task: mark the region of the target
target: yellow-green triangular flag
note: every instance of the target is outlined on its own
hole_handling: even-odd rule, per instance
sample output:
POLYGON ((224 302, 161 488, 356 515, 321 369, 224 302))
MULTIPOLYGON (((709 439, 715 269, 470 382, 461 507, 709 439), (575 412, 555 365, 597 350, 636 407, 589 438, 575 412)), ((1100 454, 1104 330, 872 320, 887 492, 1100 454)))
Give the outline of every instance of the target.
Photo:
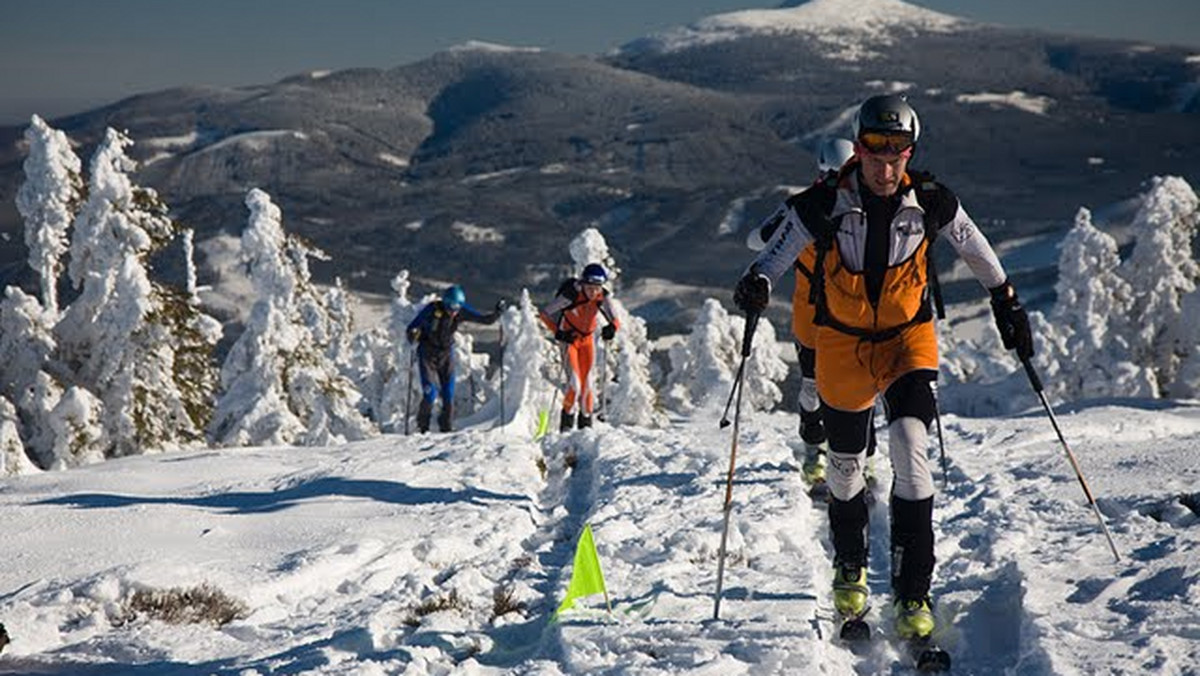
POLYGON ((547 434, 549 429, 549 410, 540 410, 538 413, 537 427, 534 434, 533 439, 535 441, 539 440, 547 434))
POLYGON ((576 599, 603 592, 607 605, 608 599, 605 584, 594 542, 590 524, 586 524, 579 539, 574 559, 572 574, 566 596, 555 614, 557 615, 568 609, 572 608, 576 599))

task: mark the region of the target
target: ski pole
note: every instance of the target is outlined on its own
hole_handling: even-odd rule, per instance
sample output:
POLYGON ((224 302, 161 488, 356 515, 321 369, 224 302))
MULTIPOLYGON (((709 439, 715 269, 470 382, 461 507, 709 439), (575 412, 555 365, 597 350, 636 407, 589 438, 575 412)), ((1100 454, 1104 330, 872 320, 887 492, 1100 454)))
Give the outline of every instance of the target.
POLYGON ((600 381, 599 394, 599 410, 596 415, 598 420, 603 421, 606 416, 606 406, 605 395, 607 378, 606 371, 608 349, 601 340, 600 363, 600 381))
POLYGON ((931 388, 934 396, 935 404, 934 410, 937 433, 940 451, 940 462, 942 470, 942 489, 946 490, 948 479, 948 471, 942 426, 940 416, 940 399, 936 381, 931 383, 931 388))
POLYGON ((1116 562, 1120 562, 1120 556, 1111 535, 1075 456, 1070 449, 1061 431, 1051 407, 1044 392, 1042 383, 1028 357, 1022 357, 1021 360, 1031 385, 1038 396, 1045 411, 1048 416, 1061 445, 1066 454, 1087 499, 1115 558, 1116 562))
MULTIPOLYGON (((723 529, 719 548, 717 582, 713 619, 719 619, 719 613, 722 596, 723 577, 729 528, 732 508, 732 494, 740 421, 740 415, 743 385, 744 368, 751 351, 752 339, 759 316, 758 314, 749 314, 746 319, 745 332, 743 338, 740 363, 731 393, 732 400, 733 392, 737 392, 729 469, 727 479, 723 511, 723 529)), ((728 423, 723 418, 721 428, 723 429, 728 423)))
POLYGON ((499 357, 500 393, 500 414, 498 422, 499 427, 505 425, 505 389, 504 385, 505 381, 504 376, 505 366, 504 362, 505 352, 505 346, 503 320, 500 321, 499 328, 500 353, 499 357))
POLYGON ((415 365, 416 355, 416 350, 415 346, 410 345, 410 356, 409 367, 407 377, 407 382, 404 433, 407 437, 410 433, 409 424, 411 408, 412 382, 412 376, 415 365))
POLYGON ((722 430, 730 424, 728 417, 729 409, 736 393, 740 393, 740 386, 747 359, 750 353, 753 335, 759 318, 759 314, 752 314, 747 316, 742 348, 742 356, 737 373, 726 404, 719 426, 722 430))

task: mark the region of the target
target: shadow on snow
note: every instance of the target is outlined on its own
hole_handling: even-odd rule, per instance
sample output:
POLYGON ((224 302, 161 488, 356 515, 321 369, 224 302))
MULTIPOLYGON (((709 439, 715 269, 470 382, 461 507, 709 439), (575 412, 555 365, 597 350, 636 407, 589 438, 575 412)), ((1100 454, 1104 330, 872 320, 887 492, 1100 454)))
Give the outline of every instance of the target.
POLYGON ((196 497, 137 496, 96 493, 86 493, 63 496, 32 503, 46 505, 64 505, 84 509, 120 508, 135 505, 177 505, 219 510, 229 514, 270 513, 294 507, 305 501, 328 497, 360 498, 401 505, 446 504, 460 502, 486 507, 490 501, 528 501, 529 497, 513 494, 502 494, 470 487, 460 489, 416 487, 392 481, 346 479, 337 477, 323 477, 279 490, 263 492, 232 492, 196 497))

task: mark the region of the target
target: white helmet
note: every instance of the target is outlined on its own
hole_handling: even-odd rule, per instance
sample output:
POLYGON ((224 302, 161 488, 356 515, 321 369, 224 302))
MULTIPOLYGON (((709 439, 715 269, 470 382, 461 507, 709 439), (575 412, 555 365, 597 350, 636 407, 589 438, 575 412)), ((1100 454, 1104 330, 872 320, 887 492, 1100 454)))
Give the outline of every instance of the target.
POLYGON ((841 138, 828 138, 821 143, 818 153, 818 169, 821 174, 838 171, 854 154, 854 146, 851 141, 841 138))

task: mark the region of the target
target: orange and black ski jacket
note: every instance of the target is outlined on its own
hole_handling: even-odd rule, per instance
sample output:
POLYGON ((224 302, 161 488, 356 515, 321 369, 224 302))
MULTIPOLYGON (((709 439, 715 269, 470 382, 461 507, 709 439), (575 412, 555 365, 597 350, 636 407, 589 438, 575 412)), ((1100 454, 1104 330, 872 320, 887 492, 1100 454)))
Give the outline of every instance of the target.
POLYGON ((944 233, 982 285, 990 289, 1004 283, 1006 274, 990 244, 959 203, 953 192, 927 175, 911 172, 904 177, 899 194, 900 202, 889 226, 887 269, 883 271, 883 288, 875 300, 867 290, 867 216, 859 193, 858 162, 852 162, 837 176, 788 199, 769 219, 779 219, 780 226, 750 268, 768 278, 773 286, 811 243, 816 247, 810 299, 815 307, 815 323, 870 340, 884 340, 910 325, 932 319, 929 292, 930 277, 929 248, 935 236, 944 233))

